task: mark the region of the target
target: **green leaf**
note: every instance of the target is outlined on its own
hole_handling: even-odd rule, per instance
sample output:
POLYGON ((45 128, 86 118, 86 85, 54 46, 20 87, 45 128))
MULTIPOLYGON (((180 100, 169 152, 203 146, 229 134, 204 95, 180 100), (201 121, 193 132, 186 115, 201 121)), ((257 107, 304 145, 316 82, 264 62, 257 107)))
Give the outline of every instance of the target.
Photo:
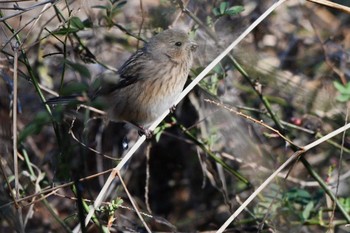
POLYGON ((71 27, 76 28, 80 30, 83 30, 84 29, 84 25, 82 21, 81 22, 80 18, 76 17, 72 17, 70 20, 71 27))
POLYGON ((111 15, 113 15, 113 16, 119 13, 120 11, 121 13, 121 9, 118 7, 113 7, 111 11, 111 15))
POLYGON ((346 102, 350 100, 350 94, 341 94, 343 95, 338 95, 336 99, 341 102, 346 102))
POLYGON ((218 8, 213 8, 212 13, 213 11, 214 16, 220 16, 220 12, 219 12, 218 8))
POLYGON ((339 198, 339 200, 341 204, 345 209, 348 213, 350 209, 350 198, 348 197, 344 198, 339 198))
POLYGON ((218 64, 212 69, 214 71, 212 72, 219 73, 223 72, 222 66, 220 63, 218 64))
POLYGON ((68 60, 65 60, 65 63, 69 66, 74 70, 78 72, 83 78, 87 78, 90 79, 91 77, 90 71, 86 68, 87 67, 83 65, 78 63, 74 63, 68 60))
POLYGON ((90 20, 92 19, 87 19, 83 21, 84 27, 87 28, 92 28, 93 24, 94 23, 90 20))
POLYGON ((244 11, 244 7, 242 6, 235 6, 231 7, 229 9, 225 10, 225 14, 227 15, 231 15, 230 16, 236 15, 244 11))
POLYGON ((60 29, 56 31, 53 32, 53 34, 58 35, 66 35, 72 33, 78 32, 80 30, 77 28, 63 28, 61 29, 60 29))
POLYGON ((310 202, 311 198, 311 196, 309 192, 305 190, 301 189, 294 188, 284 194, 285 199, 288 201, 289 201, 302 204, 305 205, 310 202))
POLYGON ((112 203, 113 205, 118 207, 122 205, 124 201, 122 200, 124 199, 118 198, 117 199, 112 201, 112 203))
POLYGON ((302 217, 304 221, 308 220, 310 217, 312 209, 313 211, 314 206, 314 202, 310 201, 305 207, 302 213, 302 217))
POLYGON ((157 133, 159 134, 156 134, 155 138, 156 142, 159 142, 161 134, 162 133, 157 133))
POLYGON ((85 27, 84 23, 77 17, 73 17, 69 20, 70 26, 69 28, 64 27, 54 32, 53 33, 53 34, 58 35, 66 35, 71 33, 75 33, 79 31, 84 29, 85 27))
POLYGON ((345 85, 342 84, 337 81, 334 81, 333 83, 334 87, 338 90, 339 94, 336 99, 341 102, 346 102, 350 100, 350 83, 348 83, 345 85))
POLYGON ((92 6, 91 8, 104 9, 109 9, 110 7, 109 6, 97 5, 96 6, 92 6))
POLYGON ((223 15, 224 14, 226 9, 227 9, 228 5, 228 3, 226 2, 221 2, 219 9, 220 15, 223 15))
POLYGON ((128 2, 125 0, 126 1, 122 1, 118 3, 117 3, 115 7, 120 9, 121 8, 128 2))
POLYGON ((340 93, 344 93, 348 91, 347 90, 346 86, 343 85, 337 81, 334 81, 333 83, 335 87, 340 93))
MULTIPOLYGON (((213 27, 213 20, 211 16, 207 16, 206 19, 206 23, 209 27, 213 27)), ((214 11, 215 7, 213 10, 214 15, 215 15, 214 11)))
POLYGON ((65 86, 64 86, 60 92, 60 95, 64 96, 68 96, 73 94, 84 93, 82 92, 87 92, 89 88, 87 84, 79 82, 72 82, 65 86))

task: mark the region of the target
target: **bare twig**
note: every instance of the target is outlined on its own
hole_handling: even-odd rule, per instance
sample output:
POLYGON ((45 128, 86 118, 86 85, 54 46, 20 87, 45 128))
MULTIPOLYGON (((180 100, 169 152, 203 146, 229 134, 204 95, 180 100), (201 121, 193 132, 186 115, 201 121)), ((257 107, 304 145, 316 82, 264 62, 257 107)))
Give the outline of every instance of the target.
POLYGON ((114 26, 115 26, 128 35, 133 37, 137 39, 138 40, 140 40, 144 42, 148 42, 146 40, 139 36, 132 33, 126 29, 121 25, 117 23, 115 23, 114 26))
POLYGON ((0 168, 1 172, 3 175, 7 186, 9 190, 10 195, 13 201, 14 204, 15 202, 15 207, 17 208, 19 207, 16 199, 15 192, 13 192, 13 190, 11 186, 10 182, 5 172, 5 170, 3 166, 3 163, 1 158, 4 158, 3 155, 0 155, 0 168))
POLYGON ((118 172, 117 171, 118 175, 118 176, 121 183, 124 188, 125 191, 131 203, 139 218, 143 224, 146 229, 148 233, 152 233, 152 232, 144 220, 136 204, 133 199, 133 198, 129 192, 123 180, 119 171, 118 172))
MULTIPOLYGON (((14 62, 13 83, 13 87, 12 94, 13 92, 12 103, 12 131, 13 153, 14 167, 15 187, 15 200, 19 199, 20 194, 19 193, 19 180, 18 167, 17 146, 17 109, 18 105, 17 104, 18 99, 17 94, 18 88, 17 90, 18 84, 17 74, 18 64, 18 47, 17 45, 13 47, 14 51, 14 62)), ((18 207, 17 202, 16 205, 18 207)))
POLYGON ((3 3, 12 3, 13 2, 14 3, 21 2, 34 1, 32 0, 2 0, 0 1, 1 5, 3 3))
MULTIPOLYGON (((19 44, 16 44, 13 49, 14 49, 14 63, 13 84, 13 93, 12 114, 12 119, 13 146, 13 154, 14 166, 15 188, 16 196, 15 200, 18 200, 20 196, 19 189, 19 174, 18 169, 19 163, 18 165, 17 146, 17 122, 18 92, 17 94, 18 88, 18 71, 17 73, 18 67, 18 52, 19 44)), ((17 210, 20 226, 21 231, 24 232, 23 219, 22 212, 22 208, 17 205, 17 210)))
MULTIPOLYGON (((343 154, 344 150, 344 145, 345 141, 346 131, 344 131, 342 137, 342 146, 340 152, 339 158, 337 171, 338 173, 336 183, 335 196, 338 196, 339 185, 340 183, 340 179, 342 167, 343 154)), ((334 219, 336 207, 336 202, 333 202, 332 215, 331 213, 329 228, 330 226, 330 228, 334 226, 334 219)), ((349 112, 349 108, 347 108, 347 110, 345 120, 345 125, 347 124, 348 120, 349 112)))
POLYGON ((320 43, 324 54, 325 62, 330 68, 335 73, 338 75, 343 85, 346 85, 347 81, 345 75, 345 73, 335 66, 332 62, 327 53, 327 48, 324 41, 322 41, 321 36, 319 32, 316 28, 313 22, 309 19, 310 24, 314 31, 316 35, 316 36, 320 43))
POLYGON ((26 43, 25 42, 29 36, 29 35, 32 31, 39 20, 43 14, 46 10, 50 9, 51 5, 52 7, 52 3, 51 1, 48 3, 46 3, 40 13, 31 20, 28 22, 32 22, 34 19, 34 21, 30 28, 27 32, 26 37, 25 35, 23 42, 22 40, 22 45, 26 43))
MULTIPOLYGON (((76 183, 74 182, 70 182, 50 188, 45 188, 41 190, 41 191, 25 197, 18 199, 17 202, 20 203, 29 199, 31 199, 36 196, 39 196, 48 192, 52 192, 52 191, 67 187, 71 186, 72 185, 76 183)), ((80 182, 92 179, 102 175, 104 175, 111 172, 114 169, 108 169, 108 170, 98 173, 82 178, 79 179, 80 182)), ((0 209, 11 205, 15 203, 14 202, 10 202, 0 206, 0 209)), ((33 203, 28 203, 31 204, 33 203)))
POLYGON ((327 0, 307 0, 307 1, 315 3, 326 6, 339 10, 340 10, 346 13, 350 14, 350 8, 346 6, 340 4, 327 0))
POLYGON ((339 134, 340 133, 344 132, 344 131, 349 129, 350 127, 350 123, 347 124, 342 127, 336 130, 315 141, 314 142, 307 145, 302 148, 306 151, 307 151, 316 146, 322 143, 339 134))
MULTIPOLYGON (((246 162, 242 159, 236 157, 230 154, 224 152, 220 154, 226 158, 230 160, 238 162, 240 164, 242 168, 247 167, 266 173, 271 172, 271 169, 268 168, 252 162, 246 162)), ((293 183, 298 184, 302 187, 319 187, 319 183, 316 181, 308 181, 296 178, 289 175, 287 176, 288 173, 284 173, 282 172, 278 174, 278 177, 283 178, 293 183)), ((348 171, 343 174, 340 174, 339 178, 337 178, 331 177, 328 182, 329 184, 333 184, 337 182, 339 179, 339 181, 343 181, 347 180, 350 176, 350 171, 348 171)))
POLYGON ((218 40, 214 32, 208 27, 194 14, 189 10, 187 8, 184 4, 182 0, 177 0, 177 2, 181 10, 191 18, 206 31, 206 32, 216 43, 218 40))
MULTIPOLYGON (((17 8, 16 10, 20 11, 16 13, 5 17, 1 17, 0 20, 0 22, 2 22, 8 19, 15 17, 19 15, 21 15, 26 12, 36 9, 38 6, 45 5, 48 3, 55 3, 51 1, 53 0, 47 0, 43 2, 41 2, 39 3, 31 6, 27 8, 17 8)), ((20 2, 19 0, 18 2, 20 2)))
MULTIPOLYGON (((142 0, 139 1, 140 3, 141 19, 141 21, 138 34, 138 38, 142 37, 141 36, 141 33, 144 22, 144 16, 145 18, 144 13, 144 12, 142 0)), ((139 49, 139 44, 140 40, 137 40, 137 49, 139 49)))
POLYGON ((146 205, 146 207, 149 213, 153 213, 152 212, 149 201, 149 194, 150 176, 150 154, 151 144, 148 144, 146 150, 146 176, 145 181, 146 179, 145 186, 145 192, 144 196, 146 205))
MULTIPOLYGON (((84 143, 79 140, 75 135, 73 130, 74 124, 76 120, 76 118, 75 117, 72 121, 69 129, 68 132, 76 142, 77 142, 84 147, 93 152, 97 154, 97 155, 101 155, 106 158, 116 161, 117 160, 121 160, 119 159, 114 158, 111 156, 109 156, 102 153, 97 150, 94 149, 90 147, 84 143)), ((83 107, 87 109, 91 109, 92 107, 85 105, 79 105, 76 111, 79 111, 80 107, 83 107)), ((94 110, 98 110, 99 112, 103 112, 97 109, 93 108, 94 110)))
POLYGON ((295 144, 281 133, 277 130, 270 126, 266 124, 262 121, 261 120, 257 120, 241 112, 239 112, 221 103, 213 101, 214 100, 205 99, 204 101, 215 105, 223 108, 229 111, 245 118, 257 124, 261 125, 266 128, 276 133, 277 134, 287 142, 292 145, 296 147, 297 148, 301 148, 295 144))
POLYGON ((78 139, 77 138, 74 133, 72 129, 71 130, 70 128, 69 133, 75 141, 81 145, 82 146, 98 155, 102 155, 102 156, 111 160, 116 161, 121 160, 117 158, 115 158, 114 157, 101 153, 101 152, 90 147, 84 143, 82 142, 78 139))

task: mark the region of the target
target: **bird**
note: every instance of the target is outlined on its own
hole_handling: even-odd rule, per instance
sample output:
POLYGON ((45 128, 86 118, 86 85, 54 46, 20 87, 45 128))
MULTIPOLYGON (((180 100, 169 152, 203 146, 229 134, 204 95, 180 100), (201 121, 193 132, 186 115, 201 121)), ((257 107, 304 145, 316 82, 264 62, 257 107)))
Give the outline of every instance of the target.
MULTIPOLYGON (((183 89, 188 77, 193 61, 193 56, 198 46, 197 43, 190 39, 188 35, 184 30, 178 29, 167 29, 155 35, 140 49, 139 49, 115 72, 108 71, 104 73, 97 79, 88 95, 91 100, 95 100, 102 104, 104 110, 106 111, 108 120, 116 122, 128 122, 138 127, 148 138, 151 134, 147 129, 162 113, 171 108, 183 89)), ((48 101, 53 103, 56 101, 48 101)))

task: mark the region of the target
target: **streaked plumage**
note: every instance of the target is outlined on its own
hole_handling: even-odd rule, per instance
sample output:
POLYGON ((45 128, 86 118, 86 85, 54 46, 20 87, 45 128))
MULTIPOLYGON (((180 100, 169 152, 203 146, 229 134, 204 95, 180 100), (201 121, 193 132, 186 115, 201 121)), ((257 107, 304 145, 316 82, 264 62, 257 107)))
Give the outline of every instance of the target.
POLYGON ((183 89, 192 64, 193 53, 198 45, 191 41, 185 31, 170 29, 162 32, 152 38, 144 47, 133 54, 122 66, 119 70, 118 74, 108 73, 101 76, 101 83, 97 91, 93 94, 93 98, 99 98, 106 105, 109 119, 113 121, 127 121, 139 126, 146 127, 150 124, 167 109, 171 108, 175 100, 183 89))

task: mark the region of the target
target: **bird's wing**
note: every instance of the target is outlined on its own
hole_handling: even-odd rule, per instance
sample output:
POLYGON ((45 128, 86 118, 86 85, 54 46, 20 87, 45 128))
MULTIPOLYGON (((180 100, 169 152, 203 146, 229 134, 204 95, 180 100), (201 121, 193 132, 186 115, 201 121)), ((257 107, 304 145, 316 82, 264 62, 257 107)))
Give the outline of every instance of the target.
POLYGON ((141 49, 134 53, 120 68, 117 73, 109 71, 102 74, 101 77, 97 78, 93 86, 94 90, 92 96, 92 98, 103 95, 107 95, 116 90, 123 88, 132 84, 136 82, 141 78, 140 75, 142 68, 142 64, 145 59, 142 57, 146 56, 144 50, 141 49))

